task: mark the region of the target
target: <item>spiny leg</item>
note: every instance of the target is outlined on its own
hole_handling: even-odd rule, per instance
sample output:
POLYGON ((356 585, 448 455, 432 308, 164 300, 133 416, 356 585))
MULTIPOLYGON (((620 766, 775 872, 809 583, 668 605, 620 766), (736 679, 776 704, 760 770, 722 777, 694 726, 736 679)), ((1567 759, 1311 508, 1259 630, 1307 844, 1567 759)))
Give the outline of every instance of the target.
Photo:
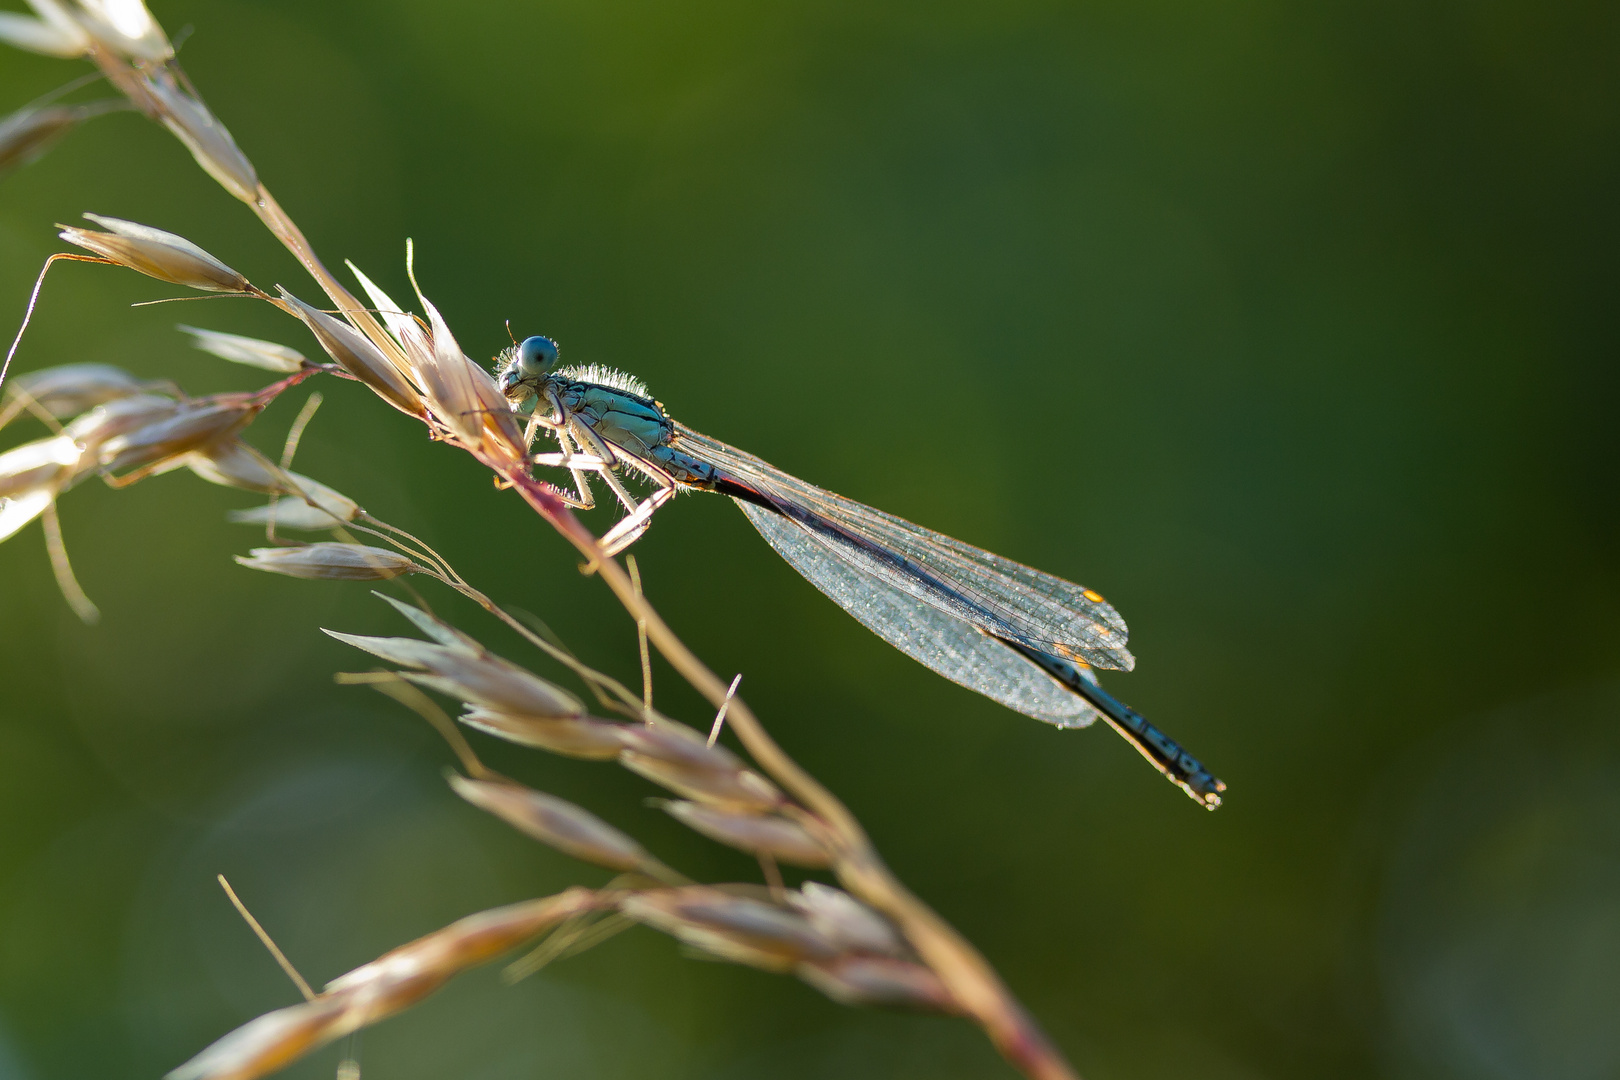
MULTIPOLYGON (((558 442, 564 466, 568 468, 572 475, 584 509, 590 509, 595 505, 588 479, 580 469, 575 467, 571 460, 576 454, 569 440, 570 433, 576 428, 581 426, 565 408, 554 389, 548 388, 545 394, 554 411, 551 420, 552 431, 558 442)), ((598 449, 598 456, 604 465, 595 466, 595 470, 606 476, 605 466, 611 466, 613 456, 598 449)), ((585 449, 582 442, 579 450, 585 449)))
POLYGON ((599 539, 606 556, 611 557, 623 551, 643 535, 650 526, 652 515, 678 491, 672 482, 665 486, 658 487, 634 512, 630 513, 599 539))
POLYGON ((608 462, 608 468, 598 469, 600 475, 624 506, 628 514, 635 514, 641 509, 640 505, 624 486, 612 470, 620 462, 615 450, 588 426, 575 420, 570 427, 570 432, 580 443, 582 451, 589 444, 598 457, 608 462))

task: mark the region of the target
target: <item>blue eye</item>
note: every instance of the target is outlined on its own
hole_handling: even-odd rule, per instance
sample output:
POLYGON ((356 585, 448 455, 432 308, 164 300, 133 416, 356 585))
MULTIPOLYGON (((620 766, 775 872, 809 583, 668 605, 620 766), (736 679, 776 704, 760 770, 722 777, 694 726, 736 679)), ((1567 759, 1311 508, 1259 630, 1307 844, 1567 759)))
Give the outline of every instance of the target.
POLYGON ((537 376, 543 374, 559 362, 559 350, 557 344, 550 338, 543 336, 530 336, 519 345, 518 366, 525 377, 537 376))

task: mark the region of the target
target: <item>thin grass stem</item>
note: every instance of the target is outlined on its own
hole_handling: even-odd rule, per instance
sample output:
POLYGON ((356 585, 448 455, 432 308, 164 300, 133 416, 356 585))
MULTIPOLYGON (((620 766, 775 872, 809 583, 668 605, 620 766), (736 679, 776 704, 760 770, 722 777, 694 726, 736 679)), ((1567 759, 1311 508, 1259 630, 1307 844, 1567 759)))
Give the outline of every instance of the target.
POLYGON ((0 389, 3 387, 11 363, 34 313, 46 274, 52 265, 59 260, 96 263, 106 265, 118 265, 111 260, 96 256, 67 253, 57 253, 48 257, 33 287, 26 307, 24 319, 0 367, 0 389))
POLYGON ((217 879, 236 910, 270 953, 284 972, 296 986, 306 1001, 313 1000, 316 996, 315 992, 244 904, 223 874, 218 874, 217 879))
POLYGON ((296 416, 286 438, 279 464, 283 472, 290 470, 292 463, 305 430, 324 400, 323 395, 318 391, 313 391, 296 416))
POLYGON ((87 625, 93 625, 100 621, 100 611, 83 590, 74 575, 64 542, 56 507, 54 501, 46 505, 41 517, 42 524, 49 560, 59 589, 76 615, 87 625))
MULTIPOLYGON (((638 650, 643 680, 643 705, 646 710, 651 710, 653 699, 652 675, 649 646, 645 622, 638 619, 636 623, 638 642, 638 650)), ((637 595, 642 596, 642 585, 638 563, 633 555, 626 557, 632 583, 637 595)))

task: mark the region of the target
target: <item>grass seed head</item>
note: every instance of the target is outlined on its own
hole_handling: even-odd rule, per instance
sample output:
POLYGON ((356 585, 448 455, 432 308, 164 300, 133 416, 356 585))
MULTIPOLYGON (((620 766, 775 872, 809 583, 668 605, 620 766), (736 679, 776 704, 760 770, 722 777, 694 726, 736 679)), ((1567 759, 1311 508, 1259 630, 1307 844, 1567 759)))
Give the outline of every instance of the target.
POLYGON ((459 972, 478 965, 525 942, 571 916, 594 907, 593 893, 578 887, 552 897, 510 905, 469 916, 403 946, 328 983, 323 996, 369 991, 375 1006, 374 1020, 402 1009, 459 972))
POLYGON ((216 440, 187 455, 185 463, 196 475, 212 483, 244 490, 289 497, 273 507, 263 507, 231 513, 231 520, 261 524, 273 517, 278 525, 324 529, 335 528, 354 519, 360 511, 355 501, 327 486, 302 475, 282 470, 233 436, 216 440), (293 519, 300 520, 300 525, 288 524, 293 519))
POLYGON ((0 498, 15 498, 28 491, 38 489, 56 490, 67 483, 78 471, 83 457, 79 444, 69 435, 60 435, 25 443, 0 454, 0 498))
POLYGON ((580 716, 585 712, 583 703, 571 693, 525 670, 493 656, 472 658, 451 654, 429 674, 405 673, 405 677, 417 684, 457 698, 468 704, 482 705, 495 710, 514 714, 547 718, 580 716))
POLYGON ((278 529, 315 532, 335 529, 354 519, 352 515, 346 517, 336 515, 324 508, 333 505, 322 497, 316 497, 320 505, 312 505, 302 499, 288 497, 271 504, 227 512, 227 519, 234 523, 266 527, 272 524, 278 529))
POLYGON ((190 335, 196 348, 228 361, 279 373, 292 373, 301 369, 306 362, 304 355, 289 347, 272 342, 244 336, 180 325, 179 329, 190 335))
POLYGON ((332 542, 321 542, 294 547, 254 548, 247 557, 237 556, 236 561, 243 566, 298 578, 326 580, 385 580, 422 569, 416 562, 393 551, 364 545, 332 542))
POLYGON ((468 645, 447 646, 408 638, 384 638, 353 635, 327 630, 327 634, 398 665, 425 670, 425 674, 413 671, 402 674, 412 681, 474 705, 509 714, 546 718, 577 717, 586 713, 583 703, 571 693, 498 656, 468 645))
POLYGON ((557 850, 588 863, 626 873, 644 866, 649 862, 649 855, 635 840, 578 806, 560 798, 511 783, 477 780, 451 775, 450 783, 455 792, 470 803, 500 818, 527 835, 557 850))
POLYGON ((664 810, 690 828, 720 843, 757 855, 768 855, 780 862, 811 868, 821 868, 830 864, 831 856, 802 826, 786 818, 772 815, 738 814, 715 807, 687 801, 669 801, 662 804, 664 810))
POLYGON ((788 970, 804 960, 828 960, 838 955, 839 950, 798 914, 778 906, 704 885, 643 891, 622 899, 619 909, 629 917, 663 931, 688 944, 728 960, 776 971, 788 970))
POLYGON ((111 231, 103 233, 71 226, 61 226, 60 238, 157 280, 209 292, 244 293, 250 288, 245 277, 190 241, 178 235, 121 219, 86 213, 84 217, 111 231))
POLYGON ((427 332, 416 318, 399 305, 350 261, 348 266, 367 294, 392 339, 399 346, 408 366, 404 372, 424 393, 431 394, 421 372, 434 365, 434 346, 427 332))
POLYGON ((8 382, 8 395, 19 398, 26 396, 50 414, 59 418, 78 415, 98 405, 164 385, 141 380, 117 367, 104 364, 84 363, 55 366, 19 375, 8 382))
POLYGON ((372 594, 385 601, 407 618, 421 631, 440 645, 461 650, 473 654, 483 651, 482 647, 475 639, 425 611, 414 606, 379 592, 372 594))
POLYGON ((419 293, 419 298, 430 318, 434 361, 423 373, 435 388, 436 413, 469 445, 479 447, 488 455, 512 461, 520 460, 525 455, 526 447, 509 402, 488 373, 464 354, 436 307, 419 293))
POLYGON ((81 444, 87 455, 94 456, 104 442, 125 433, 174 415, 180 410, 182 404, 170 398, 151 394, 138 394, 109 401, 77 417, 65 427, 65 433, 81 444))
POLYGON ((326 353, 349 373, 364 382, 396 408, 411 415, 420 416, 424 410, 422 399, 406 381, 392 361, 366 337, 346 323, 301 301, 285 289, 278 287, 281 297, 294 308, 295 312, 310 329, 326 353))
POLYGON ((103 469, 114 470, 160 466, 220 440, 225 440, 249 422, 264 407, 239 394, 179 403, 168 416, 161 415, 141 425, 132 427, 101 442, 98 456, 103 469))
MULTIPOLYGON (((89 114, 83 108, 71 106, 50 106, 36 109, 25 109, 0 120, 0 177, 36 160, 49 150, 51 146, 89 114)), ((7 12, 0 12, 0 38, 4 38, 7 12)))
POLYGON ((0 541, 7 539, 51 506, 58 491, 52 486, 37 486, 17 492, 10 496, 0 497, 0 541))
POLYGON ((224 486, 262 493, 282 493, 286 486, 279 470, 236 438, 226 436, 188 454, 185 465, 196 475, 209 482, 224 486))
POLYGON ((0 12, 0 40, 22 50, 62 58, 73 58, 83 55, 91 45, 91 37, 64 5, 55 0, 29 0, 38 18, 10 12, 0 12))
POLYGON ((0 541, 5 540, 48 509, 61 491, 74 482, 81 471, 83 456, 82 448, 66 434, 24 444, 0 454, 0 541))
POLYGON ((794 969, 796 975, 835 1001, 846 1005, 912 1008, 951 1014, 961 1013, 961 1008, 935 973, 921 964, 887 957, 848 955, 827 960, 802 963, 794 969))
POLYGON ((235 197, 251 205, 259 201, 259 183, 254 167, 238 147, 230 133, 204 104, 181 87, 167 68, 150 70, 142 79, 143 88, 159 106, 163 123, 187 148, 201 167, 235 197))
POLYGON ((354 1030, 352 1002, 341 998, 317 997, 312 1000, 267 1013, 232 1031, 165 1076, 165 1080, 252 1080, 276 1071, 306 1054, 354 1030))
POLYGON ((709 744, 700 733, 684 725, 671 722, 661 722, 654 725, 643 725, 626 732, 625 737, 627 748, 639 754, 676 764, 689 768, 730 772, 742 768, 742 761, 723 747, 709 744))
POLYGON ((731 771, 696 768, 626 749, 619 756, 620 763, 626 768, 659 785, 686 798, 742 813, 762 813, 774 810, 785 803, 781 792, 763 777, 751 770, 740 768, 731 771))
POLYGON ((788 894, 787 903, 805 916, 816 929, 846 951, 892 956, 903 956, 907 954, 905 943, 899 933, 886 918, 841 890, 813 881, 805 883, 800 890, 788 894))
POLYGON ((314 999, 263 1015, 228 1034, 167 1075, 166 1080, 251 1080, 272 1073, 311 1051, 414 1005, 461 971, 484 962, 532 938, 567 918, 594 907, 593 893, 574 888, 554 897, 512 905, 473 915, 397 949, 329 983, 314 999))
POLYGON ((629 725, 588 717, 544 718, 509 714, 471 705, 458 719, 467 726, 513 743, 543 750, 565 756, 590 760, 607 760, 615 758, 624 747, 623 732, 629 725))
POLYGON ((137 61, 160 63, 174 58, 174 51, 162 29, 141 0, 78 0, 77 18, 82 26, 101 44, 121 55, 137 61))

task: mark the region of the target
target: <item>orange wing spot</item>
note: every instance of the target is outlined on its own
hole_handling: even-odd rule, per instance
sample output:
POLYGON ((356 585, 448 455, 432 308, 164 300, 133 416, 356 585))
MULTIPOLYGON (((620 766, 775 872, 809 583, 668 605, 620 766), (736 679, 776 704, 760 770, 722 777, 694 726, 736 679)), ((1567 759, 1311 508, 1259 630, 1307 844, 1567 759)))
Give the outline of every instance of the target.
POLYGON ((1104 603, 1106 599, 1099 593, 1090 589, 1084 589, 1083 596, 1087 599, 1095 603, 1104 603))

